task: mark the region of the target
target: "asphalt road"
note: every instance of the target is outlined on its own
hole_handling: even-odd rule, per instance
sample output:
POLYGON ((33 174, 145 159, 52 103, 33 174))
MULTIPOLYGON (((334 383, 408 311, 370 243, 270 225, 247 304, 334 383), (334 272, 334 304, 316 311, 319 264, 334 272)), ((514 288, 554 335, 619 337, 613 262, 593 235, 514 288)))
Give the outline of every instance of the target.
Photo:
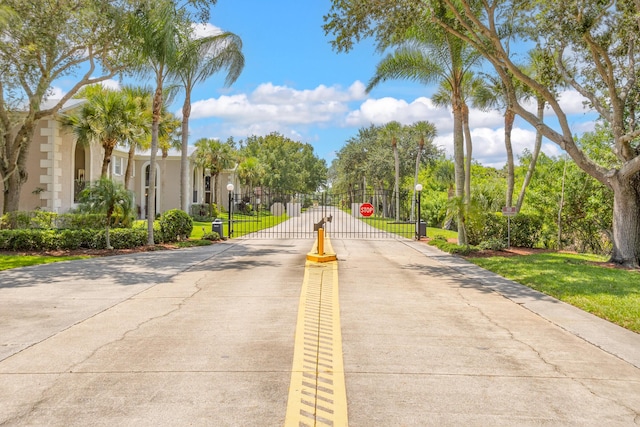
MULTIPOLYGON (((0 425, 33 426, 159 426, 279 426, 284 425, 306 251, 313 245, 310 240, 239 240, 206 247, 74 261, 0 272, 0 425)), ((640 425, 640 336, 472 266, 420 243, 388 240, 332 240, 338 258, 341 328, 349 426, 499 425, 640 425)))

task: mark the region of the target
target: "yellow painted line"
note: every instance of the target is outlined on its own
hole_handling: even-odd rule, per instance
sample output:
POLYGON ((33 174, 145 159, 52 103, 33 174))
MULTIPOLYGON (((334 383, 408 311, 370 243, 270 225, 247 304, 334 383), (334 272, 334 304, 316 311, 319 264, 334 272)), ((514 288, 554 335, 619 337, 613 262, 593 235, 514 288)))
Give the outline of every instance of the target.
POLYGON ((285 422, 285 427, 318 426, 348 426, 347 406, 340 323, 338 284, 338 266, 336 261, 318 263, 307 261, 306 265, 299 306, 295 338, 294 355, 285 422))

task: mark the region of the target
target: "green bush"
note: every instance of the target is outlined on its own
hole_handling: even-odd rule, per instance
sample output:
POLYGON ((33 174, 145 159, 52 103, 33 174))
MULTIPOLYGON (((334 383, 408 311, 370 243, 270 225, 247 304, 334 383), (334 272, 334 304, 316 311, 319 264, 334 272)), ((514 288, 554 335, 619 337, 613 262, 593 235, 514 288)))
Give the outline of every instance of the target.
POLYGON ((203 234, 202 239, 203 240, 217 241, 221 240, 221 236, 216 232, 208 232, 203 234))
POLYGON ((5 229, 50 229, 54 228, 54 222, 57 214, 52 212, 35 210, 37 211, 18 211, 5 213, 0 220, 0 228, 5 229))
POLYGON ((96 230, 78 230, 66 229, 64 230, 59 230, 57 237, 59 249, 70 249, 89 248, 96 230))
POLYGON ((477 245, 484 241, 495 239, 507 239, 507 219, 500 213, 487 212, 480 215, 474 215, 467 219, 467 237, 470 244, 477 245))
MULTIPOLYGON (((110 244, 115 249, 130 249, 146 245, 147 241, 147 230, 118 228, 110 230, 110 244)), ((92 236, 89 246, 94 249, 106 249, 106 230, 100 230, 91 234, 92 236)))
POLYGON ((531 248, 535 247, 540 242, 543 221, 542 218, 536 215, 523 214, 519 214, 512 217, 511 222, 510 244, 513 246, 531 248))
POLYGON ((15 251, 44 251, 58 249, 57 231, 53 230, 31 229, 18 229, 16 230, 3 230, 0 239, 1 249, 15 251))
POLYGON ((191 215, 195 221, 204 222, 210 221, 215 218, 219 216, 219 210, 216 204, 192 204, 190 210, 191 215))
POLYGON ((506 244, 503 240, 495 238, 490 239, 480 242, 479 246, 477 247, 481 250, 489 250, 500 251, 506 249, 506 244))
POLYGON ((435 246, 441 250, 452 254, 463 255, 467 255, 471 253, 479 250, 477 247, 469 245, 459 245, 438 239, 433 239, 429 241, 429 245, 435 246))
POLYGON ((179 209, 173 209, 163 213, 158 221, 162 236, 163 242, 170 242, 188 239, 193 229, 193 220, 187 213, 179 209))

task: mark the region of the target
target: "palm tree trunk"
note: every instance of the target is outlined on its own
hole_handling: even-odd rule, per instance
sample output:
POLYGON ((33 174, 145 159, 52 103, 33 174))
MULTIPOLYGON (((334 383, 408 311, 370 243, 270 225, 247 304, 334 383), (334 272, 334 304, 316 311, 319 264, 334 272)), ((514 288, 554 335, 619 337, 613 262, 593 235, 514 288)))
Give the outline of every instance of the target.
POLYGON ((399 189, 400 169, 399 162, 399 158, 396 138, 392 138, 392 143, 394 155, 395 171, 395 182, 394 186, 395 198, 395 219, 398 223, 400 220, 400 210, 399 189))
POLYGON ((182 118, 181 137, 182 143, 181 148, 180 179, 180 201, 182 209, 186 212, 189 212, 188 208, 189 206, 189 175, 188 148, 188 144, 189 120, 191 109, 190 94, 190 90, 186 90, 186 93, 182 111, 183 116, 182 118))
POLYGON ((472 142, 469 124, 469 113, 468 106, 463 102, 462 106, 463 110, 462 121, 463 121, 464 137, 466 150, 465 167, 465 204, 467 208, 469 207, 471 198, 471 173, 472 151, 472 142))
POLYGON ((162 104, 162 81, 161 77, 162 73, 158 73, 157 83, 153 101, 153 114, 151 138, 150 170, 147 206, 147 219, 148 245, 154 245, 153 224, 155 217, 156 208, 155 203, 156 181, 156 161, 158 146, 159 126, 162 104))
POLYGON ((112 153, 114 148, 118 141, 106 141, 103 145, 104 151, 104 155, 101 172, 101 178, 106 178, 109 170, 109 166, 111 161, 112 153))
POLYGON ((129 184, 132 174, 135 151, 136 146, 134 142, 131 142, 131 143, 128 154, 127 166, 126 168, 124 180, 124 185, 126 189, 130 189, 129 184))
MULTIPOLYGON (((541 145, 543 136, 541 132, 537 130, 534 148, 529 166, 521 189, 516 204, 516 210, 519 212, 523 204, 527 188, 532 178, 541 149, 541 145)), ((544 118, 544 113, 545 103, 544 99, 538 97, 537 108, 537 116, 541 123, 544 118)))
MULTIPOLYGON (((463 125, 461 105, 460 99, 454 96, 452 99, 454 122, 453 131, 454 129, 454 156, 455 192, 456 196, 462 200, 464 199, 465 177, 466 177, 464 163, 464 148, 463 125)), ((458 229, 458 245, 466 245, 466 234, 464 228, 464 213, 461 208, 456 214, 458 229)))

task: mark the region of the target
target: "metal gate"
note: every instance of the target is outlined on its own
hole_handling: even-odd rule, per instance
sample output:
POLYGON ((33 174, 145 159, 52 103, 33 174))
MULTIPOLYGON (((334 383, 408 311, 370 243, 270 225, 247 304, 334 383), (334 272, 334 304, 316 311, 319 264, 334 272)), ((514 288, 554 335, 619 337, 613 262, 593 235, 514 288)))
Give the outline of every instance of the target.
POLYGON ((329 191, 310 194, 288 194, 261 189, 257 189, 247 194, 229 194, 230 213, 228 226, 231 238, 260 239, 314 239, 318 228, 322 227, 328 237, 343 239, 412 239, 417 237, 419 229, 417 221, 420 200, 413 199, 412 194, 394 194, 387 191, 339 193, 329 191))

